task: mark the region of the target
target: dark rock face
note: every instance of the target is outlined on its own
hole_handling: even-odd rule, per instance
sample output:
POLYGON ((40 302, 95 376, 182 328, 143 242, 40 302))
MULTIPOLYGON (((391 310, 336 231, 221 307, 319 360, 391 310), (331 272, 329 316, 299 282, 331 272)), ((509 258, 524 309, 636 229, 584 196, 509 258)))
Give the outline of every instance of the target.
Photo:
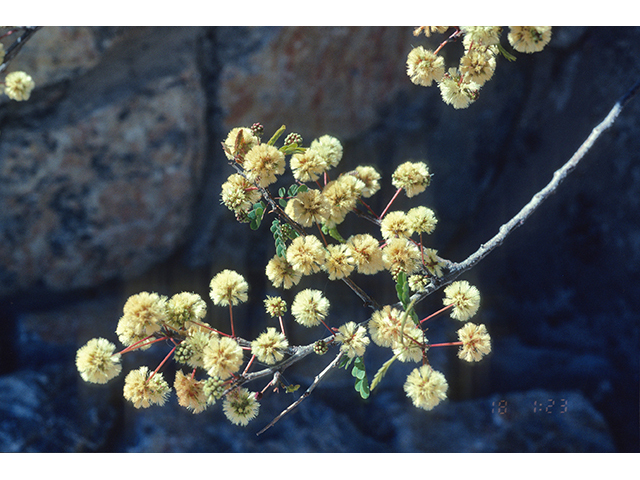
MULTIPOLYGON (((475 366, 460 363, 452 350, 434 352, 429 361, 449 379, 449 400, 430 412, 414 409, 401 389, 410 365, 399 365, 366 402, 357 397, 349 371, 333 371, 296 410, 258 438, 254 435, 297 396, 266 395, 259 417, 243 430, 228 423, 217 405, 196 417, 178 405, 174 395, 165 407, 137 411, 121 399, 123 375, 104 386, 82 383, 73 364, 77 348, 97 335, 118 343, 114 330, 127 295, 143 290, 171 294, 188 289, 208 298, 208 279, 221 268, 233 268, 249 278, 253 303, 238 313, 240 334, 251 338, 265 329, 262 297, 275 293, 264 279, 263 266, 274 253, 270 232, 237 224, 219 200, 220 185, 231 172, 219 146, 230 128, 262 122, 268 134, 283 125, 302 134, 306 143, 326 133, 339 137, 345 148, 341 172, 362 164, 374 164, 383 174, 383 189, 370 202, 380 212, 394 192, 388 176, 405 159, 426 160, 435 176, 427 191, 414 199, 399 198, 394 209, 422 204, 434 209, 440 222, 429 243, 443 256, 459 262, 497 232, 551 177, 640 75, 639 28, 557 28, 545 51, 509 62, 499 58, 497 72, 468 110, 455 110, 441 102, 438 89, 413 86, 405 75, 405 58, 412 44, 437 45, 437 40, 411 37, 411 28, 107 28, 50 28, 39 31, 11 65, 33 75, 37 85, 29 102, 0 101, 0 316, 5 334, 0 340, 0 451, 288 451, 589 452, 638 451, 640 269, 640 224, 637 213, 640 190, 640 99, 634 99, 558 191, 528 221, 464 278, 479 287, 483 301, 475 323, 485 323, 494 340, 491 356, 475 366)), ((326 289, 337 325, 369 315, 350 292, 312 277, 308 285, 326 289)), ((395 291, 386 275, 355 280, 383 302, 395 302, 395 291)), ((286 373, 304 389, 330 359, 328 354, 286 373)), ((457 325, 443 317, 427 332, 430 341, 453 341, 457 325)), ((157 364, 167 352, 144 352, 128 358, 124 369, 157 364)), ((370 379, 389 353, 372 347, 366 358, 370 379)), ((225 312, 210 305, 207 320, 227 330, 225 312)), ((438 292, 420 307, 425 316, 442 304, 438 292)), ((294 339, 313 333, 291 327, 294 339)), ((356 219, 344 229, 369 228, 356 219)), ((166 377, 172 382, 174 365, 167 365, 166 377)))

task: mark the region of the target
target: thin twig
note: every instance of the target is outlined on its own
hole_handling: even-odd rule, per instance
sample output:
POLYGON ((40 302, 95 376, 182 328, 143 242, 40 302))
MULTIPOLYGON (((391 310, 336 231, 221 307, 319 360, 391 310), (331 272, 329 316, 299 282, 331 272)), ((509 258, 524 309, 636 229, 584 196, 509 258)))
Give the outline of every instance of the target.
POLYGON ((462 273, 472 268, 497 247, 501 245, 510 233, 525 222, 540 205, 544 201, 553 193, 564 179, 571 173, 604 131, 612 126, 624 106, 640 89, 640 80, 620 98, 602 122, 594 128, 588 137, 568 161, 554 173, 552 179, 544 188, 534 195, 530 201, 510 220, 499 228, 499 232, 487 242, 483 244, 465 260, 459 263, 450 262, 447 267, 447 273, 441 277, 432 280, 423 293, 414 295, 416 303, 422 300, 443 286, 452 282, 462 273))
POLYGON ((265 427, 256 434, 258 436, 277 423, 280 419, 299 405, 302 401, 308 397, 327 373, 339 363, 345 352, 340 351, 329 365, 321 372, 316 376, 313 382, 305 392, 294 402, 290 405, 276 417, 265 427))
POLYGON ((24 29, 24 31, 14 42, 11 46, 7 48, 2 64, 0 64, 0 73, 2 73, 8 66, 10 62, 17 54, 23 46, 29 39, 33 35, 42 27, 38 26, 27 26, 19 28, 24 29))

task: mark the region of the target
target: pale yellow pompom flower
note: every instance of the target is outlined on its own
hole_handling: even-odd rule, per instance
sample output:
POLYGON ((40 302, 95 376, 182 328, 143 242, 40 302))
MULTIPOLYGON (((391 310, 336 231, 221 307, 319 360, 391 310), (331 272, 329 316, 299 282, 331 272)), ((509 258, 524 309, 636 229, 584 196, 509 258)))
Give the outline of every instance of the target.
POLYGON ((309 227, 317 223, 322 224, 328 219, 330 212, 330 205, 328 201, 318 189, 311 189, 310 190, 297 193, 295 197, 289 200, 285 208, 285 213, 295 221, 304 227, 309 227))
POLYGON ((301 182, 315 181, 327 170, 328 166, 327 160, 314 150, 308 149, 303 153, 298 153, 292 156, 290 163, 294 178, 301 182))
POLYGON ((327 248, 327 255, 322 268, 327 272, 330 280, 338 280, 349 276, 355 268, 355 262, 352 256, 350 247, 344 243, 339 245, 329 245, 327 248))
POLYGON ((454 305, 451 314, 452 318, 464 321, 472 317, 478 310, 480 302, 480 295, 479 291, 475 286, 471 286, 467 281, 456 281, 447 286, 444 290, 445 296, 443 300, 443 305, 454 305))
POLYGON ((329 217, 326 223, 329 226, 334 226, 343 222, 346 215, 354 209, 365 186, 363 182, 353 175, 346 174, 341 176, 337 179, 326 184, 323 190, 323 195, 329 203, 329 217))
POLYGON ((388 212, 381 221, 380 226, 381 233, 384 239, 388 240, 394 238, 405 238, 410 236, 413 232, 408 218, 406 213, 402 211, 395 211, 391 212, 388 212))
POLYGON ((31 76, 21 71, 17 71, 8 74, 5 78, 5 94, 10 98, 17 101, 25 101, 29 99, 31 93, 35 86, 35 83, 31 76))
POLYGON ((444 102, 451 105, 456 109, 462 109, 466 108, 478 98, 480 86, 476 83, 471 81, 461 80, 461 73, 455 68, 450 68, 448 72, 443 78, 439 85, 441 96, 444 102))
POLYGON ((429 87, 434 81, 439 82, 445 72, 444 63, 444 58, 421 46, 412 49, 408 55, 407 60, 407 74, 413 84, 429 87))
POLYGON ((343 154, 343 149, 342 145, 338 139, 329 135, 324 135, 319 138, 312 141, 309 148, 319 154, 323 158, 324 158, 329 168, 337 166, 342 158, 343 154))
POLYGON ((324 296, 320 290, 310 289, 305 289, 297 294, 291 306, 291 312, 296 322, 306 327, 312 327, 320 324, 328 314, 330 303, 324 296))
POLYGON ((225 269, 213 277, 210 283, 210 295, 214 303, 221 306, 236 305, 246 302, 248 298, 248 284, 243 276, 232 270, 225 269))
POLYGON ((245 156, 243 165, 247 179, 261 187, 265 187, 277 181, 277 175, 284 173, 286 163, 284 154, 274 146, 266 144, 260 144, 253 147, 245 156))
POLYGON ((203 353, 203 364, 209 376, 216 376, 224 380, 228 378, 234 373, 238 371, 243 361, 243 351, 239 344, 231 338, 227 337, 213 337, 204 348, 203 353))
POLYGON ((458 353, 458 357, 469 362, 479 362, 483 357, 491 352, 491 340, 484 324, 476 325, 470 322, 456 332, 459 339, 463 344, 458 353))
POLYGON ((471 44, 478 44, 486 46, 497 45, 499 44, 502 31, 502 27, 498 26, 461 26, 460 28, 464 34, 463 40, 463 44, 467 50, 471 44))
POLYGON ((229 160, 234 160, 235 157, 242 163, 244 157, 248 151, 259 144, 259 140, 252 132, 250 128, 246 127, 236 127, 231 130, 224 142, 224 148, 225 154, 229 160))
POLYGON ((179 329, 189 328, 193 322, 198 322, 203 319, 207 311, 207 306, 203 299, 197 294, 190 292, 183 292, 173 295, 167 302, 167 323, 173 327, 179 329))
POLYGON ((122 367, 120 363, 120 354, 114 354, 115 348, 114 344, 103 338, 94 338, 89 341, 77 351, 76 358, 76 365, 82 379, 87 382, 94 383, 103 384, 115 377, 121 372, 122 367))
POLYGON ((381 187, 380 184, 381 175, 373 166, 357 166, 354 175, 365 184, 361 192, 362 197, 368 198, 379 191, 381 187))
POLYGON ((265 272, 268 278, 272 283, 273 286, 277 288, 281 287, 285 289, 289 289, 293 286, 298 284, 302 277, 302 273, 298 271, 294 270, 293 266, 285 258, 275 255, 268 263, 266 267, 265 272))
POLYGON ((473 44, 465 53, 460 60, 460 71, 466 81, 474 82, 478 87, 482 85, 493 76, 496 66, 496 60, 495 53, 497 52, 496 47, 489 47, 478 44, 473 44))
POLYGON ((515 50, 524 53, 532 53, 541 51, 549 42, 551 38, 551 31, 552 27, 548 26, 511 26, 508 36, 508 40, 509 42, 515 50))
POLYGON ((409 275, 413 274, 420 268, 421 262, 421 255, 417 246, 412 242, 405 238, 395 238, 390 240, 382 250, 383 254, 382 258, 386 269, 394 275, 402 271, 409 275))
MULTIPOLYGON (((371 317, 368 323, 369 332, 374 343, 382 347, 390 347, 401 341, 401 331, 402 317, 404 312, 390 306, 384 306, 383 308, 374 312, 371 317)), ((411 320, 405 322, 404 331, 405 333, 416 327, 411 320)))
POLYGON ((272 327, 268 327, 266 331, 258 336, 255 340, 251 342, 251 352, 259 361, 269 365, 272 365, 282 360, 285 352, 289 346, 288 340, 286 338, 283 334, 272 327))
MULTIPOLYGON (((123 345, 129 346, 161 330, 162 326, 167 320, 166 297, 158 295, 157 293, 142 292, 132 295, 128 298, 123 308, 123 314, 118 323, 116 330, 119 339, 123 345)), ((143 349, 149 348, 146 345, 143 349)))
POLYGON ((123 394, 125 399, 133 403, 134 408, 148 408, 153 404, 164 405, 171 388, 164 379, 163 374, 158 372, 154 374, 152 378, 150 376, 151 373, 146 365, 134 370, 130 371, 125 379, 123 394))
POLYGON ((423 358, 423 354, 426 347, 424 346, 425 340, 423 331, 409 318, 405 323, 405 329, 401 340, 392 342, 392 350, 395 356, 402 362, 420 362, 423 358))
POLYGON ((228 420, 235 425, 245 426, 254 418, 258 415, 259 409, 259 403, 256 399, 255 393, 243 388, 236 388, 227 394, 223 403, 223 411, 228 420))
POLYGON ((358 272, 366 275, 374 274, 384 269, 383 255, 380 246, 379 241, 369 234, 357 234, 348 238, 347 243, 351 248, 351 255, 354 260, 358 272))
POLYGON ((312 235, 303 235, 294 239, 287 249, 286 256, 287 262, 292 266, 295 271, 304 275, 309 275, 318 272, 324 264, 327 253, 324 247, 318 238, 312 235))
POLYGON ((177 370, 175 375, 174 386, 178 400, 179 405, 191 410, 195 414, 199 413, 205 410, 207 406, 207 397, 204 392, 204 382, 195 380, 191 375, 185 375, 181 370, 177 370))
POLYGON ((410 209, 406 215, 410 230, 416 233, 424 233, 431 234, 435 229, 437 222, 434 212, 428 208, 423 206, 419 206, 410 209))
POLYGON ((413 370, 408 376, 404 385, 404 389, 407 395, 412 401, 414 406, 428 410, 432 409, 447 397, 446 393, 448 389, 448 385, 443 374, 435 370, 427 364, 413 370))
POLYGON ((364 355, 367 345, 369 345, 370 341, 366 334, 366 330, 364 326, 355 324, 357 323, 351 321, 338 328, 335 339, 337 342, 341 343, 340 350, 346 354, 350 358, 361 357, 364 355))
POLYGON ((424 191, 430 183, 431 177, 427 165, 423 162, 418 162, 408 161, 398 166, 392 175, 392 183, 394 187, 404 189, 406 196, 410 198, 424 191))
POLYGON ((251 210, 252 205, 260 200, 261 194, 259 190, 250 182, 240 174, 236 173, 229 176, 226 182, 222 184, 221 198, 224 205, 234 212, 251 210))

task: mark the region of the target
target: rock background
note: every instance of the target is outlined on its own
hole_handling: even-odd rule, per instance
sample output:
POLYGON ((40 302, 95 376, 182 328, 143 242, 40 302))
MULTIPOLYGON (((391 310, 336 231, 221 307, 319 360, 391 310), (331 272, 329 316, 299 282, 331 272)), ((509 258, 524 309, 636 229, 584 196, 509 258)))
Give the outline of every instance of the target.
MULTIPOLYGON (((547 182, 640 74, 640 28, 556 27, 551 44, 539 55, 519 54, 516 63, 500 59, 497 72, 471 108, 459 111, 442 104, 437 89, 413 86, 405 75, 405 59, 411 45, 435 43, 434 39, 414 38, 409 27, 305 28, 290 27, 140 28, 47 27, 38 32, 11 65, 32 74, 37 86, 28 102, 11 102, 0 96, 0 319, 5 334, 0 339, 0 451, 638 451, 640 223, 637 212, 640 195, 640 100, 635 98, 556 194, 497 250, 464 277, 481 288, 483 302, 477 321, 486 324, 494 340, 492 354, 478 365, 462 365, 452 352, 436 351, 430 360, 450 381, 450 399, 432 412, 415 411, 400 389, 410 366, 398 366, 368 401, 359 400, 348 372, 333 372, 299 408, 259 438, 254 435, 293 399, 282 394, 264 399, 259 417, 244 430, 228 424, 217 407, 194 418, 172 398, 167 407, 137 411, 121 399, 122 376, 104 387, 81 383, 74 366, 75 350, 93 336, 116 340, 114 329, 127 295, 146 289, 168 294, 190 289, 208 298, 208 281, 220 268, 234 268, 250 279, 253 303, 239 310, 241 336, 253 337, 264 328, 261 299, 270 292, 261 272, 274 250, 266 227, 256 233, 236 223, 219 201, 219 186, 230 172, 219 145, 229 128, 261 121, 269 133, 284 123, 308 142, 327 132, 340 138, 346 150, 341 169, 374 163, 386 177, 405 159, 426 159, 435 175, 429 190, 414 200, 434 208, 440 221, 431 242, 443 257, 461 261, 485 241, 547 182), (533 401, 544 404, 544 412, 533 413, 533 401)), ((326 285, 338 324, 368 315, 347 291, 326 285)), ((290 382, 307 385, 330 357, 321 357, 286 373, 290 382)), ((378 292, 381 302, 395 299, 385 276, 361 279, 362 288, 378 292)), ((454 340, 456 327, 444 318, 430 329, 429 339, 454 340)), ((125 368, 160 361, 163 351, 126 356, 125 368)), ((371 203, 379 212, 394 192, 389 180, 371 203)), ((374 373, 387 353, 371 350, 368 367, 374 373)), ((422 305, 426 314, 442 301, 437 294, 422 305)), ((226 318, 211 305, 208 320, 226 322, 226 318)), ((306 332, 291 327, 291 339, 302 341, 306 332)), ((400 198, 398 208, 415 204, 400 198)), ((458 53, 451 45, 450 64, 458 53)))

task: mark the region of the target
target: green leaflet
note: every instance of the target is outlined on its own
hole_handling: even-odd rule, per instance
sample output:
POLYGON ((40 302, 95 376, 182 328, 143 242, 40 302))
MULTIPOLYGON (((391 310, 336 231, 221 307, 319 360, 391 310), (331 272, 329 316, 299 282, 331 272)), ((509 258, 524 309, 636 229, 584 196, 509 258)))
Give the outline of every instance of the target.
POLYGON ((352 374, 356 379, 354 386, 355 390, 358 391, 363 399, 367 399, 370 394, 370 390, 368 380, 366 374, 365 366, 364 361, 362 357, 357 357, 355 360, 354 365, 352 370, 352 374))
POLYGON ((265 208, 265 204, 261 201, 253 205, 252 209, 248 212, 247 216, 250 221, 250 228, 253 230, 257 230, 260 226, 264 214, 265 208))

